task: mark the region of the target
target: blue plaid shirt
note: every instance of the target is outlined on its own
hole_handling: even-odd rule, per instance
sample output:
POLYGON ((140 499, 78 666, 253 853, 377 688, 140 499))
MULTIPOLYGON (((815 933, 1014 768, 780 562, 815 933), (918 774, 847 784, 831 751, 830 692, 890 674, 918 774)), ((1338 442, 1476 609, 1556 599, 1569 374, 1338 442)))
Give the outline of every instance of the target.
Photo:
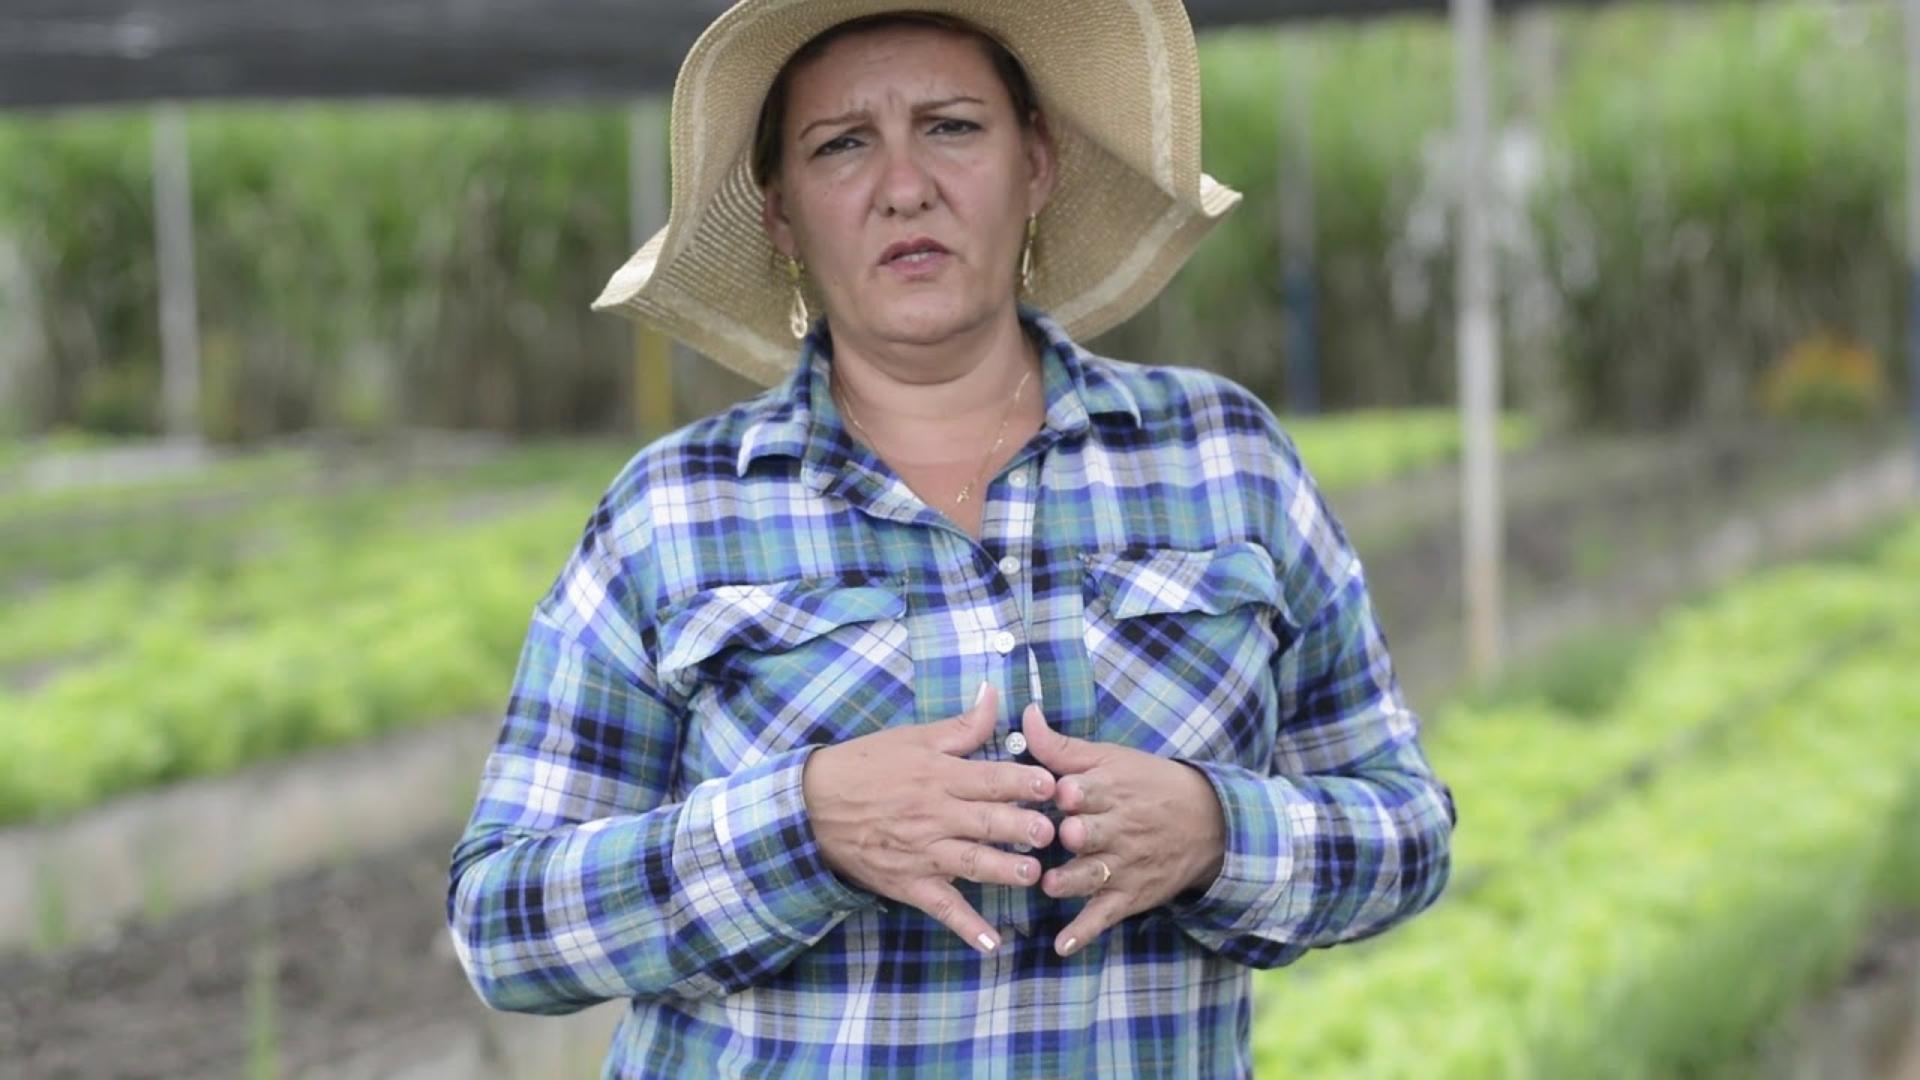
MULTIPOLYGON (((1090 355, 1041 312, 1022 308, 1021 321, 1043 346, 1045 424, 986 488, 981 541, 931 509, 842 426, 826 388, 832 342, 817 323, 790 380, 641 449, 612 481, 553 586, 534 607, 506 714, 467 831, 452 853, 447 917, 461 963, 483 1000, 498 1009, 563 1014, 606 999, 631 999, 606 1062, 606 1075, 1241 1076, 1250 1073, 1251 969, 1287 965, 1308 950, 1374 935, 1430 906, 1448 880, 1454 799, 1426 762, 1352 548, 1274 414, 1237 383, 1193 367, 1139 365, 1090 355), (1000 688, 1003 730, 976 758, 1018 761, 1006 747, 1030 698, 1067 734, 1134 747, 1193 764, 1210 779, 1228 825, 1224 867, 1211 887, 1127 920, 1065 960, 1051 941, 1086 901, 996 885, 955 882, 1005 941, 984 957, 924 913, 848 885, 824 864, 802 800, 802 767, 813 749, 894 725, 934 721, 963 711, 982 679, 1000 688)), ((1055 840, 1042 865, 1070 858, 1055 840)))

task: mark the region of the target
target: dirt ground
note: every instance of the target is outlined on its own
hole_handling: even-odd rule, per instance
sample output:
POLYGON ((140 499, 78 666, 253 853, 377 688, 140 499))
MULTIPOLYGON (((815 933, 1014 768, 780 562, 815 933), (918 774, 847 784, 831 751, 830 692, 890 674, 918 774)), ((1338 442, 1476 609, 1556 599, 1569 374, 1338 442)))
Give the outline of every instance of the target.
POLYGON ((444 875, 451 842, 436 841, 390 855, 315 872, 243 899, 128 932, 115 941, 52 957, 16 954, 0 959, 0 1073, 31 1078, 142 1078, 242 1076, 255 1055, 274 1054, 284 1076, 347 1058, 400 1032, 483 1008, 459 971, 443 921, 444 875))
MULTIPOLYGON (((447 843, 433 842, 374 859, 319 871, 257 895, 127 933, 115 941, 52 957, 0 955, 0 1072, 28 1080, 242 1076, 259 1057, 272 1054, 280 1076, 298 1076, 359 1058, 369 1060, 407 1034, 455 1025, 484 1011, 459 970, 441 920, 447 843)), ((1839 1024, 1835 1017, 1859 1013, 1862 996, 1887 997, 1920 985, 1920 915, 1877 919, 1865 947, 1839 986, 1788 1022, 1754 1065, 1760 1074, 1800 1077, 1834 1059, 1814 1034, 1850 1028, 1881 1043, 1850 1059, 1872 1063, 1865 1075, 1903 1080, 1920 1056, 1920 1025, 1904 1041, 1883 1020, 1870 1025, 1839 1024)))

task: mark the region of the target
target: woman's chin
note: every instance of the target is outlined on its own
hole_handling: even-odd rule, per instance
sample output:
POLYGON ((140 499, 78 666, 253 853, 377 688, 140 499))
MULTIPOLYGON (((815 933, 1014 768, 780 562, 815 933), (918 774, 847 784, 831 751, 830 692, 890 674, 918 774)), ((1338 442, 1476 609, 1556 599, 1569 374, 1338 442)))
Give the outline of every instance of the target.
POLYGON ((951 296, 927 296, 900 299, 875 312, 874 327, 880 337, 903 344, 932 345, 945 341, 978 325, 986 314, 969 306, 956 303, 951 296))

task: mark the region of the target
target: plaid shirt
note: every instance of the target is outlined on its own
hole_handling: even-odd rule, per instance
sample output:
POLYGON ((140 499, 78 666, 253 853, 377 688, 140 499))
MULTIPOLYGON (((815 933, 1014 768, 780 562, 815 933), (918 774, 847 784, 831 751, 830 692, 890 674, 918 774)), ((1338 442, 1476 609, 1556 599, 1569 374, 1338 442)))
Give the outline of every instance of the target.
MULTIPOLYGON (((467 830, 452 854, 447 916, 461 964, 484 1001, 498 1009, 563 1014, 606 999, 632 999, 607 1058, 606 1075, 1237 1076, 1250 1073, 1251 969, 1287 965, 1308 950, 1374 935, 1430 906, 1448 880, 1454 799, 1426 762, 1351 546, 1274 414, 1236 382, 1192 367, 1138 365, 1088 354, 1042 313, 1022 308, 1021 320, 1043 345, 1045 424, 984 489, 984 537, 978 542, 924 502, 842 427, 827 389, 831 342, 817 323, 789 381, 641 449, 614 478, 550 591, 534 606, 506 716, 467 830), (811 750, 893 725, 934 721, 963 711, 982 679, 1000 687, 1003 729, 976 759, 1033 761, 1007 748, 1029 698, 1064 732, 1189 762, 1210 779, 1228 825, 1224 867, 1211 887, 1129 919, 1064 960, 1051 941, 1086 901, 1002 886, 955 882, 1005 941, 984 957, 924 913, 848 885, 824 864, 802 800, 802 769, 811 750)), ((1055 839, 1043 866, 1070 858, 1055 839)))

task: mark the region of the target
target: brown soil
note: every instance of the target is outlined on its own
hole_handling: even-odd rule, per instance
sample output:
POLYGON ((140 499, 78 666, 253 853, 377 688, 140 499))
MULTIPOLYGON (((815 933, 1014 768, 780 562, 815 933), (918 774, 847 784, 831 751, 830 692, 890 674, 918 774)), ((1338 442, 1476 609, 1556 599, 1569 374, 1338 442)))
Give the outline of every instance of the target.
POLYGON ((272 1052, 283 1076, 347 1057, 402 1032, 482 1008, 457 967, 443 922, 444 881, 451 842, 432 842, 390 855, 322 870, 254 895, 124 934, 116 941, 56 956, 0 955, 0 1058, 8 1075, 36 1078, 145 1078, 243 1075, 253 1052, 272 1052))

